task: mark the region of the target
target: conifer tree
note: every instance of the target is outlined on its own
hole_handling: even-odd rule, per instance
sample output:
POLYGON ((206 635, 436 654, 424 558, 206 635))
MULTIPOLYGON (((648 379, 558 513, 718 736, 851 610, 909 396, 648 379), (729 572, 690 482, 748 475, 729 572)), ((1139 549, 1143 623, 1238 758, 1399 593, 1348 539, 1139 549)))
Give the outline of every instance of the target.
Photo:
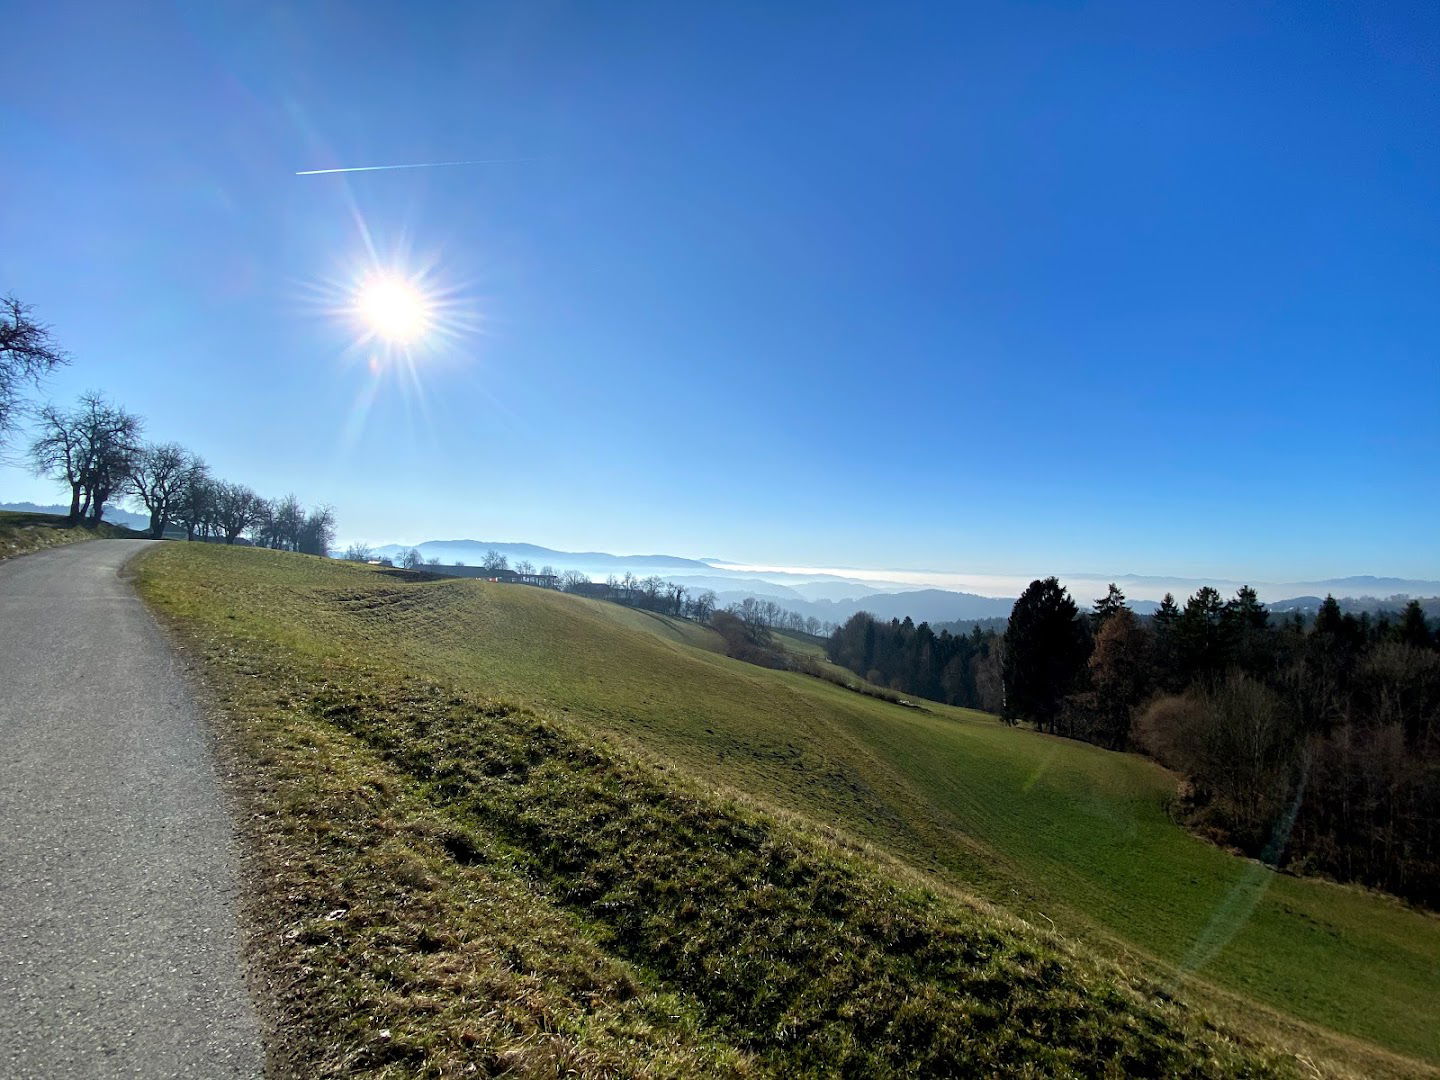
POLYGON ((1412 600, 1405 607, 1398 629, 1399 637, 1402 643, 1423 649, 1431 647, 1433 640, 1422 608, 1418 600, 1412 600))
POLYGON ((1070 692, 1085 662, 1086 635, 1073 600, 1055 577, 1033 581, 1015 603, 1005 635, 1004 679, 1005 693, 1005 718, 1012 722, 1022 718, 1032 720, 1043 731, 1053 731, 1064 697, 1070 692))
POLYGON ((1129 610, 1124 592, 1114 583, 1110 583, 1105 597, 1099 598, 1094 602, 1092 620, 1094 627, 1097 632, 1101 629, 1108 618, 1121 610, 1129 610))

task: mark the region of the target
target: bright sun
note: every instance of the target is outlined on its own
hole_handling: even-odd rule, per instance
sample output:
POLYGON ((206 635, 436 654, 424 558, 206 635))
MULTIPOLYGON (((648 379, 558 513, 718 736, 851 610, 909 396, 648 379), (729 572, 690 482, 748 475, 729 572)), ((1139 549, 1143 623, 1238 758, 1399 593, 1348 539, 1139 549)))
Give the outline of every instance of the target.
POLYGON ((356 296, 355 309, 359 315, 378 336, 399 344, 413 342, 425 332, 430 322, 430 305, 426 297, 412 284, 400 277, 386 276, 371 279, 362 286, 356 296))

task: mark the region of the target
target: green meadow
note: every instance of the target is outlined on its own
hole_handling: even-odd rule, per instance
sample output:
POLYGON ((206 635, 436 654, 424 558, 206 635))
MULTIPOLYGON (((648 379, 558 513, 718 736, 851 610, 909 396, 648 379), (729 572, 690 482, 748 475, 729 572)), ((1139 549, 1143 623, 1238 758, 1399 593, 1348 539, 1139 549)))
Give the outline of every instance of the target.
MULTIPOLYGON (((563 818, 503 809, 484 778, 463 772, 487 753, 482 728, 436 720, 400 737, 436 701, 502 703, 506 722, 539 724, 662 786, 670 784, 729 814, 755 814, 775 836, 821 838, 858 877, 857 896, 893 881, 945 927, 957 919, 1061 958, 1067 980, 1112 979, 1116 1011, 1129 1016, 1174 1000, 1183 1014, 1166 1039, 1189 1052, 1215 1030, 1239 1049, 1200 1053, 1222 1075, 1294 1065, 1299 1075, 1421 1075, 1440 1062, 1440 921, 1366 890, 1279 875, 1185 833, 1166 814, 1176 778, 1144 759, 1007 727, 987 715, 929 703, 903 708, 809 676, 752 667, 722 656, 716 634, 689 622, 531 588, 423 576, 253 549, 172 543, 140 562, 142 588, 152 604, 205 659, 222 706, 246 731, 238 751, 299 776, 298 731, 332 758, 391 773, 396 798, 492 829, 519 872, 504 889, 535 888, 558 925, 579 918, 586 942, 642 970, 647 992, 679 994, 689 1049, 675 1049, 677 1075, 704 1068, 824 1072, 843 1056, 803 1062, 773 1042, 770 1028, 726 999, 719 1004, 689 967, 657 958, 685 945, 606 923, 605 908, 564 898, 569 864, 537 856, 563 818), (448 768, 470 777, 449 789, 448 768)), ((1144 1025, 1126 1019, 1109 1075, 1170 1072, 1130 1042, 1144 1025)), ((904 968, 917 1000, 941 993, 943 980, 904 968)), ((1084 1072, 1085 1051, 1033 1073, 1084 1072)), ((923 1059, 898 1050, 886 1060, 899 1076, 923 1059)), ((813 640, 785 644, 814 655, 813 640)), ((882 1074, 877 1058, 859 1071, 882 1074)))

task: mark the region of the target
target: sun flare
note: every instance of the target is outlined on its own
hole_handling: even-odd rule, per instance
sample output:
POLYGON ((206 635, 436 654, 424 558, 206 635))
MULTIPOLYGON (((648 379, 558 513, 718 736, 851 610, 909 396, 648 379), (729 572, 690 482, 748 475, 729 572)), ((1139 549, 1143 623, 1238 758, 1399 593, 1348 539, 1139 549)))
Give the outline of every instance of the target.
POLYGON ((377 336, 398 344, 413 343, 427 331, 431 320, 431 304, 425 295, 406 279, 395 276, 383 276, 369 279, 358 291, 355 301, 355 309, 360 318, 377 336))

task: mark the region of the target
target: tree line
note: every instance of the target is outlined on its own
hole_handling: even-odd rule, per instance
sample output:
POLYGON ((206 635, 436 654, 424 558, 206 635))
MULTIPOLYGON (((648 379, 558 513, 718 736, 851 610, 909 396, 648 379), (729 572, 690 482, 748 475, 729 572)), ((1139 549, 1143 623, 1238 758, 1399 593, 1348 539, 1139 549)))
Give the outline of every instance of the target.
MULTIPOLYGON (((719 611, 713 590, 691 588, 655 575, 642 578, 630 572, 598 582, 576 569, 559 573, 550 565, 537 568, 527 560, 515 562, 513 572, 523 575, 537 574, 553 580, 556 590, 690 620, 712 627, 723 637, 728 655, 767 667, 800 670, 821 675, 814 665, 775 645, 772 631, 785 631, 817 637, 833 629, 833 625, 786 609, 774 601, 748 597, 719 611)), ((402 551, 396 559, 376 554, 365 544, 354 544, 343 553, 345 559, 399 566, 406 569, 443 568, 438 558, 425 559, 416 547, 402 551)), ((480 567, 484 572, 499 573, 512 569, 506 556, 492 549, 484 554, 480 567)), ((463 568, 464 562, 450 565, 463 568)))
POLYGON ((334 542, 335 520, 328 505, 306 510, 293 495, 269 501, 244 485, 217 479, 199 456, 174 442, 155 443, 144 440, 144 420, 93 391, 82 395, 76 405, 68 410, 50 403, 35 409, 24 397, 26 385, 38 388, 45 375, 70 362, 70 356, 56 342, 51 327, 37 320, 31 307, 13 296, 0 297, 0 447, 4 446, 27 414, 32 416, 35 434, 27 458, 38 475, 49 477, 69 489, 68 524, 95 528, 101 523, 106 506, 126 499, 149 516, 147 534, 158 539, 173 525, 184 529, 186 538, 253 544, 326 556, 334 542))
POLYGON ((1002 654, 997 633, 976 626, 967 634, 954 634, 944 628, 937 635, 927 623, 915 624, 911 619, 883 621, 866 612, 859 612, 833 631, 826 644, 826 653, 831 662, 847 668, 875 685, 962 707, 999 711, 1003 702, 999 663, 1002 654))
POLYGON ((1227 599, 1202 586, 1181 605, 1168 593, 1153 616, 1137 615, 1114 585, 1084 613, 1055 577, 1032 582, 1015 604, 1003 635, 975 628, 967 635, 935 634, 928 626, 856 615, 833 633, 826 649, 831 659, 885 687, 999 713, 1009 723, 1028 722, 1040 731, 1150 755, 1185 777, 1176 813, 1200 832, 1277 866, 1373 885, 1432 906, 1440 905, 1440 639, 1417 600, 1395 614, 1348 614, 1329 596, 1312 620, 1296 614, 1277 621, 1249 586, 1227 599))
MULTIPOLYGON (((553 578, 557 590, 687 619, 710 625, 717 613, 717 596, 712 590, 692 588, 656 575, 642 578, 631 572, 608 576, 604 582, 593 581, 587 574, 574 570, 559 572, 550 564, 538 568, 527 560, 517 561, 512 567, 506 555, 492 549, 483 555, 480 567, 486 572, 501 573, 512 570, 517 574, 553 578)), ((772 601, 748 597, 724 610, 749 627, 788 631, 816 636, 830 632, 833 627, 812 616, 803 616, 772 601)), ((367 545, 358 542, 347 549, 343 557, 352 561, 373 562, 415 570, 443 566, 438 558, 426 559, 417 548, 405 549, 396 558, 377 554, 367 545)), ((465 567, 466 563, 458 562, 452 566, 465 567)))
POLYGON ((233 544, 242 539, 261 546, 326 556, 335 538, 334 512, 327 506, 306 510, 293 495, 269 501, 244 485, 217 479, 198 455, 173 442, 146 442, 143 419, 91 391, 68 410, 50 403, 37 410, 29 458, 36 472, 68 487, 70 494, 68 523, 94 528, 100 524, 105 506, 127 498, 149 515, 148 536, 160 539, 172 525, 183 529, 187 540, 203 539, 233 544))

